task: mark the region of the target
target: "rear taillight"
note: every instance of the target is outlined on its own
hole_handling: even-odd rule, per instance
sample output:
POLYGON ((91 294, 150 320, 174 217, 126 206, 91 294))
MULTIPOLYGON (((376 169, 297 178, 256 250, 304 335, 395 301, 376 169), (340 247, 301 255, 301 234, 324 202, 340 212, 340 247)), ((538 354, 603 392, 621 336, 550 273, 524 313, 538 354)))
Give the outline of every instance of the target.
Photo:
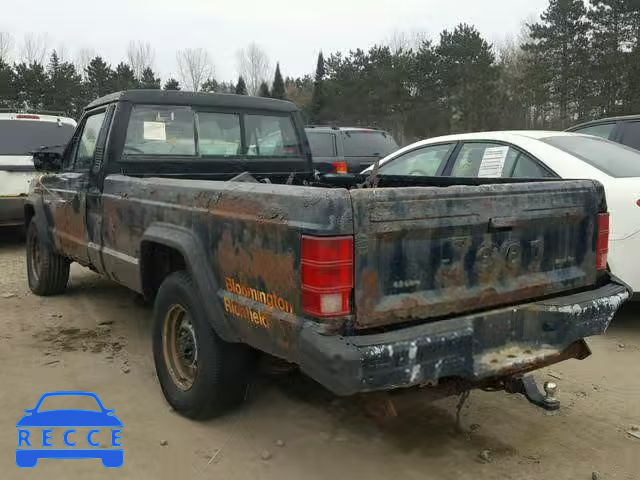
POLYGON ((335 173, 345 174, 349 172, 348 171, 347 163, 342 161, 337 161, 339 162, 332 162, 332 166, 334 167, 335 173))
POLYGON ((38 120, 41 118, 37 115, 29 114, 17 114, 16 117, 16 119, 23 119, 38 120))
POLYGON ((610 219, 608 213, 602 213, 598 215, 598 230, 596 254, 596 264, 597 270, 605 270, 607 267, 607 262, 609 238, 609 231, 610 219))
POLYGON ((353 236, 329 237, 322 237, 302 236, 301 250, 302 303, 305 313, 318 317, 330 317, 347 315, 351 313, 351 296, 353 288, 353 236))

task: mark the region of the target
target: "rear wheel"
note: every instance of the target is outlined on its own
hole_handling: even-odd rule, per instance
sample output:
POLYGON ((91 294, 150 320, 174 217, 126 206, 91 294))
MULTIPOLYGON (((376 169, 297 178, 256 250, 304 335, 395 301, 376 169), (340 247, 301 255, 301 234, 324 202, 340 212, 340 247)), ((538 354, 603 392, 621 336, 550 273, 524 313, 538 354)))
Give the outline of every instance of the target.
POLYGON ((27 229, 26 252, 28 283, 32 292, 38 295, 44 296, 60 294, 64 292, 68 283, 70 264, 69 260, 53 251, 52 246, 39 236, 35 221, 31 221, 27 229))
POLYGON ((153 347, 156 369, 162 390, 169 404, 178 412, 190 418, 205 419, 220 415, 243 401, 249 382, 251 351, 246 345, 226 343, 213 331, 188 272, 181 271, 173 273, 166 278, 159 289, 154 306, 153 347))

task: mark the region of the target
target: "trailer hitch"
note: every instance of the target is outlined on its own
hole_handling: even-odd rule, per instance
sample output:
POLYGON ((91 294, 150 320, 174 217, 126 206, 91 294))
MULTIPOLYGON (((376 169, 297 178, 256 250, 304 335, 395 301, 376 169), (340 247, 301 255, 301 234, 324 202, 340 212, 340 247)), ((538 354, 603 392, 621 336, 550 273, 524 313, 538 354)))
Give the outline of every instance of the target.
POLYGON ((556 397, 558 387, 556 383, 547 381, 544 385, 545 395, 540 391, 532 375, 518 375, 511 378, 505 382, 505 391, 509 393, 521 394, 525 396, 529 402, 546 410, 552 411, 560 409, 560 402, 556 397))

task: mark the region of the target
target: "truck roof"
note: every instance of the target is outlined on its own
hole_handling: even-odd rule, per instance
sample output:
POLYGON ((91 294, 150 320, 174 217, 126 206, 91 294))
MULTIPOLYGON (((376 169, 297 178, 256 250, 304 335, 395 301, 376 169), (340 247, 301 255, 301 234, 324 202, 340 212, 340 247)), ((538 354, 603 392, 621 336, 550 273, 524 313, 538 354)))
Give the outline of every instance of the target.
POLYGON ((134 103, 162 105, 184 105, 208 107, 217 107, 261 109, 274 111, 291 112, 299 109, 291 102, 267 98, 243 95, 180 91, 155 89, 151 90, 143 89, 116 92, 99 98, 90 103, 84 110, 89 110, 99 106, 119 101, 126 101, 134 103))

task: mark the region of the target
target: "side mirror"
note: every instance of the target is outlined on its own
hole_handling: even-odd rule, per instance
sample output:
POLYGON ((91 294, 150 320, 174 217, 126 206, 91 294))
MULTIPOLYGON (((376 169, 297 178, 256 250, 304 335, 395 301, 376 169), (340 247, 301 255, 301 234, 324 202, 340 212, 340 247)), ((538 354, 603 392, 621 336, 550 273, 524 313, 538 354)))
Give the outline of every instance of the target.
POLYGON ((33 152, 33 158, 35 170, 42 171, 56 172, 61 170, 62 166, 62 156, 59 152, 43 150, 33 152))

